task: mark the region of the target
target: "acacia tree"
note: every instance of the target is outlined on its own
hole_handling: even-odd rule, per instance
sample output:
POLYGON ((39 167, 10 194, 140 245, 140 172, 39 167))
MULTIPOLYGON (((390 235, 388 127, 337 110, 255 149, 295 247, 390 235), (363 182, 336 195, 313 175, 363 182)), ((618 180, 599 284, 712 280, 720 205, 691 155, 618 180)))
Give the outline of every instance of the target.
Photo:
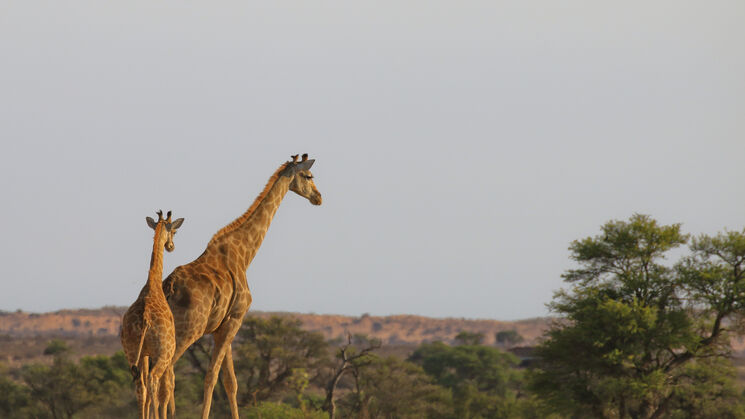
POLYGON ((52 341, 47 348, 57 348, 45 352, 54 353, 54 359, 51 365, 29 364, 22 367, 20 375, 27 387, 31 402, 30 411, 26 417, 72 418, 77 417, 117 417, 134 407, 134 398, 130 391, 131 379, 128 362, 121 351, 111 357, 103 356, 82 357, 77 363, 69 359, 69 349, 58 341, 52 341))
POLYGON ((422 367, 423 371, 434 379, 437 384, 451 390, 455 416, 459 418, 478 418, 482 417, 497 418, 520 417, 517 411, 521 407, 518 395, 522 380, 521 372, 517 370, 518 360, 515 356, 495 348, 481 345, 466 345, 450 346, 440 342, 422 344, 412 354, 408 360, 422 367))
POLYGON ((410 362, 389 356, 384 358, 371 356, 363 368, 352 368, 350 373, 354 380, 353 389, 340 399, 340 417, 377 418, 450 418, 455 417, 452 406, 452 396, 450 391, 436 384, 433 378, 425 373, 421 367, 410 362))
POLYGON ((507 346, 513 346, 520 343, 524 341, 524 338, 514 329, 503 331, 495 333, 495 339, 497 344, 507 346))
POLYGON ((328 364, 328 345, 320 333, 302 330, 300 321, 293 318, 275 316, 265 319, 249 315, 245 320, 238 336, 236 364, 240 379, 245 383, 245 389, 241 399, 246 404, 273 398, 288 390, 293 373, 298 369, 303 369, 315 378, 319 371, 328 364))
MULTIPOLYGON (((558 292, 549 307, 564 318, 552 326, 537 353, 541 361, 533 376, 532 388, 557 409, 577 417, 614 417, 655 418, 668 415, 685 400, 717 398, 729 393, 721 391, 726 384, 711 374, 724 368, 718 358, 728 354, 728 332, 724 324, 736 325, 745 302, 745 287, 742 269, 745 258, 745 232, 693 239, 690 255, 672 267, 662 262, 668 252, 688 242, 689 237, 681 232, 680 224, 660 225, 648 216, 636 214, 627 221, 610 221, 603 226, 601 235, 573 242, 570 247, 571 256, 581 267, 565 272, 563 279, 574 287, 558 292), (707 369, 706 365, 716 361, 718 369, 707 369)), ((737 402, 723 405, 734 412, 742 410, 737 402)))
POLYGON ((370 339, 363 335, 355 335, 354 340, 352 335, 348 333, 347 338, 347 343, 339 348, 336 355, 337 363, 332 373, 325 386, 326 397, 322 407, 328 414, 330 419, 334 419, 336 416, 335 391, 338 384, 344 374, 349 371, 354 371, 358 373, 361 369, 371 364, 375 358, 371 352, 381 347, 382 343, 379 339, 370 339))
POLYGON ((14 381, 11 376, 7 367, 0 363, 0 417, 12 419, 17 418, 22 418, 33 417, 32 412, 29 411, 32 404, 30 392, 29 388, 14 381))
POLYGON ((455 337, 455 342, 460 345, 481 345, 485 337, 483 333, 478 332, 460 331, 455 337))
MULTIPOLYGON (((233 351, 237 377, 242 384, 238 396, 239 406, 258 406, 265 401, 278 401, 295 391, 297 375, 301 369, 311 382, 315 382, 330 363, 328 344, 320 333, 303 330, 299 320, 289 316, 278 316, 264 317, 250 315, 245 318, 241 328, 233 342, 233 351)), ((211 336, 206 336, 193 344, 176 364, 176 397, 177 411, 188 411, 201 401, 204 377, 209 365, 212 340, 211 336)), ((216 410, 215 415, 229 415, 229 407, 226 402, 227 398, 220 385, 215 388, 213 411, 216 410)))

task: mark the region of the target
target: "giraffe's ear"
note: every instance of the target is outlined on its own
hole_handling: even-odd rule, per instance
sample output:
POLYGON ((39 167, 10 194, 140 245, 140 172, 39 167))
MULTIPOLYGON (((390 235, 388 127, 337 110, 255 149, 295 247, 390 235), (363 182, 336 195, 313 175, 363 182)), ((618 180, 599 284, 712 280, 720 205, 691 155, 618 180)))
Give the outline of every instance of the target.
POLYGON ((315 159, 311 159, 309 160, 305 160, 301 162, 296 165, 296 171, 310 170, 310 169, 315 161, 315 159))
POLYGON ((179 228, 182 224, 184 220, 184 218, 180 218, 178 219, 177 219, 171 223, 171 230, 174 231, 179 228))
POLYGON ((149 227, 150 227, 155 230, 157 225, 157 223, 150 217, 146 217, 146 221, 149 227))

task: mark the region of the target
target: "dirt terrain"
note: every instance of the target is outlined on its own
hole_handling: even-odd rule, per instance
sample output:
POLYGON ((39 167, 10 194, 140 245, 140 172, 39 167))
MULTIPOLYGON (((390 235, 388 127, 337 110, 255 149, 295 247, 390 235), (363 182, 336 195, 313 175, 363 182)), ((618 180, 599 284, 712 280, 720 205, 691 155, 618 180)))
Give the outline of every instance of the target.
MULTIPOLYGON (((295 317, 300 320, 305 330, 321 332, 327 340, 343 339, 347 333, 360 334, 381 339, 385 347, 395 352, 411 349, 424 342, 440 341, 452 343, 456 335, 463 331, 482 333, 485 338, 483 344, 496 345, 496 332, 514 330, 524 339, 519 345, 532 346, 538 341, 551 322, 552 318, 538 318, 515 321, 502 321, 482 319, 447 318, 434 318, 410 315, 373 316, 365 314, 358 317, 334 315, 250 311, 248 315, 266 317, 274 315, 295 317)), ((29 362, 48 361, 49 357, 43 357, 43 350, 52 338, 65 340, 77 356, 103 354, 109 356, 121 348, 118 337, 121 318, 127 307, 108 306, 98 309, 62 310, 48 313, 8 312, 0 311, 0 362, 10 366, 15 366, 29 362)), ((732 343, 735 354, 740 358, 745 348, 745 340, 736 338, 732 343)))
MULTIPOLYGON (((483 333, 485 344, 496 344, 496 332, 514 330, 525 340, 520 345, 529 345, 536 342, 551 321, 548 317, 516 321, 505 321, 451 318, 433 318, 410 315, 374 316, 365 314, 359 317, 333 315, 263 312, 252 311, 247 315, 266 317, 274 315, 295 317, 300 320, 305 330, 321 332, 328 340, 344 338, 347 333, 362 334, 381 339, 384 345, 391 347, 414 347, 420 343, 436 341, 452 342, 457 334, 463 331, 483 333)), ((48 313, 8 312, 0 311, 0 361, 9 366, 44 360, 43 351, 49 341, 54 338, 65 340, 77 356, 101 354, 109 355, 120 349, 118 336, 121 318, 127 307, 108 307, 97 309, 62 310, 48 313)))
MULTIPOLYGON (((526 343, 531 343, 540 336, 550 322, 550 318, 539 318, 516 321, 506 321, 452 318, 433 318, 411 315, 373 316, 365 314, 359 317, 278 312, 262 312, 252 311, 247 315, 265 317, 274 315, 289 316, 299 319, 306 330, 320 332, 328 339, 342 337, 348 332, 354 334, 360 333, 381 339, 384 343, 395 344, 431 342, 436 340, 451 342, 457 334, 463 331, 484 333, 485 338, 484 344, 496 344, 496 332, 514 330, 524 338, 526 343)), ((14 312, 0 312, 0 334, 15 337, 26 337, 47 335, 79 337, 92 336, 118 336, 121 318, 127 308, 109 306, 97 309, 63 310, 39 314, 20 311, 14 312)))

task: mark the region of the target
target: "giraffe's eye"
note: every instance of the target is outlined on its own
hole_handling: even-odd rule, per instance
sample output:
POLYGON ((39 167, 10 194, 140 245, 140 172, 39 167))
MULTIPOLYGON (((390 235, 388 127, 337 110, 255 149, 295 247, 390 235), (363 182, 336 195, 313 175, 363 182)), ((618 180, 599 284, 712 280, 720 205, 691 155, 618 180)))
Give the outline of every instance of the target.
POLYGON ((309 180, 314 178, 313 177, 312 175, 311 175, 303 175, 304 178, 309 180))

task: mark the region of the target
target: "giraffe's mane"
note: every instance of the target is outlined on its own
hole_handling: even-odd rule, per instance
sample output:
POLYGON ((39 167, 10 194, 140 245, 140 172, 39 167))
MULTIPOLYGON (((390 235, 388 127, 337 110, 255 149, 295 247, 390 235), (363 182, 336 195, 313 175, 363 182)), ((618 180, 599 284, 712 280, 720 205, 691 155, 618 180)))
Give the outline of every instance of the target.
POLYGON ((279 178, 282 172, 291 162, 286 162, 281 165, 273 174, 269 179, 263 191, 260 193, 246 212, 214 234, 209 243, 212 244, 218 239, 224 235, 236 230, 240 225, 252 215, 269 192, 279 178))
POLYGON ((157 222, 153 240, 153 249, 151 255, 150 267, 148 273, 148 282, 151 278, 155 278, 159 284, 162 280, 163 260, 163 254, 164 250, 162 246, 159 245, 160 238, 165 232, 165 220, 162 219, 157 222))

